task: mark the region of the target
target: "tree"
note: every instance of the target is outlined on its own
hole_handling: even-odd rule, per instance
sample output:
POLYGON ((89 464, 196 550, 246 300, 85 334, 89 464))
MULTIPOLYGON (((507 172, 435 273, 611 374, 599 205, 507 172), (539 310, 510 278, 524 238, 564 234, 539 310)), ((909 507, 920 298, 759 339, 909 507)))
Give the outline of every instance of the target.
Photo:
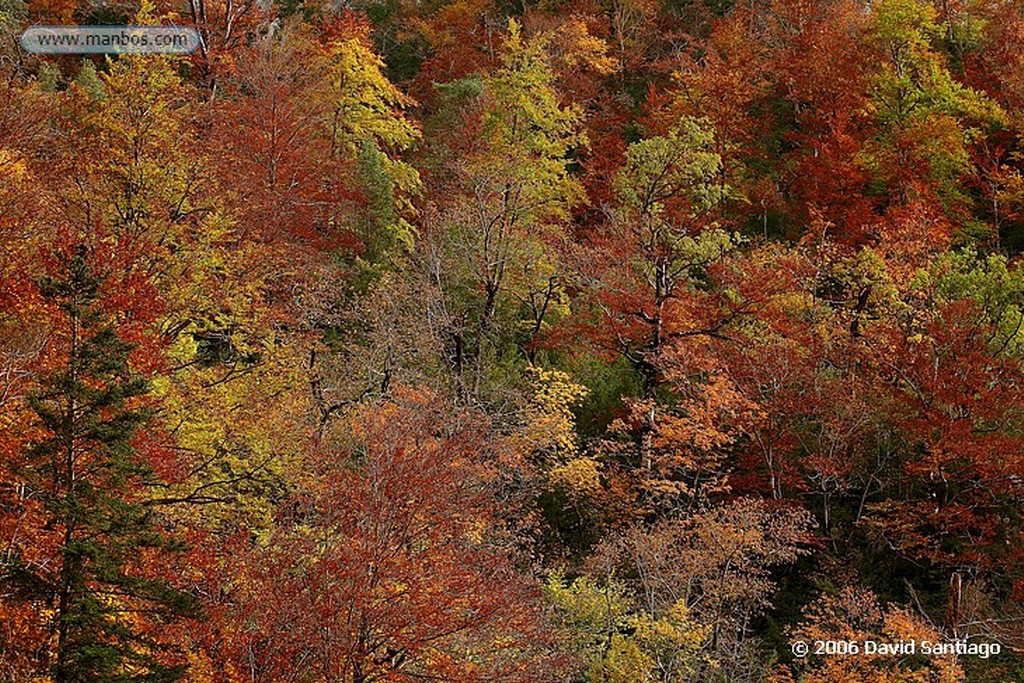
POLYGON ((719 655, 733 647, 738 652, 751 620, 770 606, 775 583, 772 568, 791 563, 809 552, 813 522, 808 511, 753 498, 738 498, 692 513, 664 519, 652 525, 637 525, 616 537, 609 538, 595 555, 601 569, 629 577, 641 605, 651 614, 664 614, 680 602, 688 608, 694 621, 709 626, 719 655))
POLYGON ((245 681, 303 681, 312 679, 341 683, 380 681, 537 681, 546 675, 538 595, 516 570, 494 530, 495 511, 489 501, 483 458, 486 446, 479 423, 466 411, 449 412, 435 394, 398 387, 389 398, 355 407, 325 444, 314 445, 304 466, 294 474, 295 494, 284 507, 268 544, 237 555, 240 560, 222 604, 211 609, 226 616, 227 649, 235 671, 245 671, 245 681))
POLYGON ((393 266, 395 260, 411 248, 415 231, 409 220, 414 213, 410 198, 420 190, 420 178, 417 170, 397 156, 412 147, 420 138, 419 127, 401 111, 417 103, 387 79, 382 59, 373 52, 367 24, 338 21, 328 25, 323 40, 323 54, 327 61, 325 97, 329 116, 327 122, 334 156, 357 163, 356 179, 367 199, 367 208, 353 226, 366 248, 364 265, 376 268, 393 266))
MULTIPOLYGON (((267 239, 252 213, 231 203, 252 197, 251 166, 239 164, 246 181, 218 177, 199 139, 203 127, 196 89, 181 77, 175 60, 165 55, 126 55, 108 65, 100 79, 102 89, 98 94, 73 83, 60 97, 66 105, 57 116, 71 144, 59 144, 47 207, 83 241, 101 250, 109 285, 107 292, 122 337, 139 345, 135 357, 152 377, 152 397, 159 402, 162 445, 177 454, 180 468, 151 490, 155 498, 195 503, 237 502, 239 485, 263 474, 289 447, 298 419, 281 408, 289 404, 280 397, 306 396, 305 368, 294 358, 305 355, 289 331, 297 326, 286 307, 295 281, 286 278, 300 269, 310 249, 299 250, 286 238, 267 239), (267 428, 268 411, 259 412, 271 396, 282 424, 267 428)), ((195 521, 177 518, 177 523, 191 527, 195 521)), ((189 506, 182 506, 167 513, 185 513, 189 506)), ((213 522, 215 515, 206 513, 204 523, 213 522)), ((220 142, 218 134, 206 139, 220 142)))
POLYGON ((221 186, 233 188, 235 211, 246 239, 274 245, 287 244, 292 255, 311 248, 354 249, 351 227, 339 222, 340 207, 354 205, 354 191, 342 189, 352 158, 340 158, 333 153, 330 107, 325 92, 329 87, 328 64, 321 45, 300 25, 290 23, 246 48, 233 72, 224 78, 221 85, 222 97, 214 102, 209 139, 217 150, 208 157, 218 173, 221 186))
POLYGON ((583 188, 570 170, 572 154, 586 143, 580 132, 580 109, 560 103, 544 35, 525 38, 518 23, 511 19, 502 55, 503 66, 483 80, 479 138, 457 173, 455 198, 444 203, 452 218, 438 224, 436 252, 444 261, 426 264, 439 285, 450 320, 450 362, 458 387, 465 397, 478 397, 495 362, 510 355, 531 358, 530 343, 565 306, 564 277, 557 249, 566 237, 564 230, 571 208, 583 200, 583 188))
MULTIPOLYGON (((800 0, 777 2, 776 9, 768 19, 764 41, 774 46, 772 57, 781 118, 778 142, 784 161, 774 168, 790 222, 785 233, 814 230, 816 210, 828 217, 833 237, 845 243, 863 243, 867 238, 866 229, 875 221, 877 198, 865 191, 871 175, 856 159, 871 131, 866 114, 870 97, 868 80, 871 55, 861 37, 866 19, 860 4, 851 0, 811 3, 800 0)), ((770 228, 768 200, 756 201, 762 210, 762 234, 770 228)))
POLYGON ((148 383, 129 369, 130 346, 121 340, 101 302, 101 281, 94 273, 84 246, 59 259, 59 272, 39 285, 44 299, 60 316, 53 371, 41 379, 41 388, 29 396, 29 403, 37 418, 38 437, 14 471, 20 480, 17 498, 7 504, 34 509, 34 528, 21 531, 22 541, 6 551, 3 587, 18 599, 36 602, 40 618, 50 615, 51 657, 46 669, 56 683, 135 681, 175 681, 185 673, 179 661, 167 658, 167 648, 151 629, 153 625, 196 614, 194 597, 175 588, 171 575, 179 544, 162 529, 153 509, 140 499, 141 489, 157 480, 153 468, 139 450, 140 431, 147 426, 150 413, 143 401, 148 383), (153 572, 154 563, 167 563, 169 571, 163 575, 153 572))
MULTIPOLYGON (((964 588, 991 596, 980 602, 1006 600, 1024 589, 1024 577, 1018 559, 1024 552, 1024 528, 1019 511, 1024 495, 1021 378, 1023 374, 1020 295, 1024 290, 1024 272, 1001 256, 980 257, 972 252, 948 253, 916 277, 911 313, 899 324, 878 325, 868 355, 887 398, 889 422, 900 436, 899 466, 889 473, 888 495, 870 504, 869 525, 889 540, 894 551, 921 564, 946 584, 963 580, 964 588)), ((962 600, 952 588, 931 607, 946 610, 947 629, 971 635, 986 619, 971 613, 988 609, 962 600)), ((1021 638, 1020 629, 1009 618, 1004 625, 986 624, 984 630, 994 629, 1006 640, 1021 638)))
POLYGON ((717 308, 714 295, 707 295, 701 283, 710 268, 735 247, 735 238, 717 227, 712 212, 725 197, 717 181, 722 159, 713 150, 714 137, 707 121, 685 117, 667 136, 657 136, 632 144, 616 182, 620 210, 601 233, 596 234, 581 264, 581 284, 588 287, 588 301, 583 309, 589 334, 603 349, 623 355, 643 378, 645 397, 652 397, 662 381, 659 371, 659 356, 674 340, 691 335, 714 334, 723 321, 706 317, 702 309, 707 299, 712 302, 709 308, 717 308))
POLYGON ((900 656, 860 650, 856 655, 815 655, 812 644, 818 641, 846 641, 856 643, 861 649, 865 640, 878 643, 911 642, 925 642, 938 643, 943 642, 941 633, 919 616, 906 609, 895 606, 881 607, 876 595, 860 586, 849 586, 838 590, 833 589, 820 596, 804 610, 804 621, 792 631, 792 639, 811 644, 812 652, 807 660, 798 660, 802 673, 794 680, 786 670, 780 670, 770 679, 775 683, 783 683, 795 680, 805 683, 914 683, 927 681, 931 683, 958 683, 964 680, 964 672, 955 655, 936 654, 925 657, 900 656))
MULTIPOLYGON (((879 132, 862 151, 861 162, 883 186, 891 201, 902 207, 937 200, 948 215, 963 215, 971 200, 961 186, 971 167, 970 144, 987 130, 1005 123, 1005 112, 988 97, 962 84, 953 77, 942 54, 932 46, 939 30, 934 4, 920 0, 886 0, 873 5, 871 20, 866 28, 865 41, 875 52, 879 65, 871 84, 871 114, 879 132)), ((947 239, 942 222, 912 227, 918 239, 933 243, 947 239)), ((888 222, 898 224, 902 222, 897 214, 888 222)))
POLYGON ((606 540, 584 565, 585 574, 570 581, 557 571, 549 577, 547 589, 570 647, 583 661, 586 680, 593 683, 623 683, 641 680, 663 683, 712 680, 756 680, 766 665, 756 639, 748 633, 751 620, 769 608, 774 585, 773 570, 808 553, 810 517, 805 511, 774 508, 762 501, 741 499, 691 515, 664 520, 654 525, 638 525, 606 540))
MULTIPOLYGON (((778 154, 778 141, 783 132, 773 113, 777 111, 772 100, 777 66, 771 62, 773 42, 761 29, 767 22, 760 22, 755 4, 737 3, 737 7, 726 17, 712 25, 708 36, 698 40, 674 62, 676 87, 667 91, 673 95, 670 103, 661 112, 657 98, 649 97, 654 121, 659 124, 655 132, 664 135, 682 117, 701 117, 707 121, 713 134, 713 151, 719 156, 721 168, 716 176, 721 189, 731 188, 730 196, 722 199, 736 199, 722 205, 719 215, 731 217, 755 210, 764 223, 770 205, 757 200, 771 201, 770 192, 763 191, 778 181, 772 177, 771 159, 778 154), (760 182, 762 191, 755 187, 760 182)), ((773 11, 781 12, 782 8, 773 3, 773 11)))
POLYGON ((559 622, 571 647, 583 662, 583 679, 589 683, 632 683, 636 681, 656 681, 660 683, 680 683, 693 679, 694 674, 704 666, 713 665, 701 651, 710 633, 710 628, 694 622, 682 600, 675 603, 662 614, 652 615, 636 605, 623 583, 612 578, 607 579, 603 585, 584 576, 571 581, 558 574, 552 574, 547 583, 548 598, 555 607, 559 622))

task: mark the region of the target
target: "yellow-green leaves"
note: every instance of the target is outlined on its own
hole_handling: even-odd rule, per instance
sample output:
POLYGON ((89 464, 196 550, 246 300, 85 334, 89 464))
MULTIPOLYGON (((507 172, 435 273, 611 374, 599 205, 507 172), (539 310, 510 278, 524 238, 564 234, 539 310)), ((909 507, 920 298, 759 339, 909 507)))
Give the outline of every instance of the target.
MULTIPOLYGON (((435 232, 440 243, 431 251, 447 255, 430 276, 444 288, 454 320, 452 335, 458 350, 452 362, 462 390, 475 395, 495 377, 500 364, 534 360, 533 342, 552 320, 568 311, 560 253, 567 239, 564 228, 572 208, 583 200, 583 186, 571 171, 573 154, 586 142, 582 134, 579 108, 562 106, 546 48, 547 35, 524 38, 516 21, 510 21, 502 55, 502 66, 483 78, 476 111, 463 110, 464 121, 478 128, 478 138, 460 143, 468 146, 465 161, 452 168, 456 192, 442 200, 441 230, 435 232), (503 337, 513 342, 496 346, 494 341, 503 337)), ((475 95, 476 88, 464 82, 460 95, 475 95)))
POLYGON ((905 199, 911 185, 907 176, 921 166, 947 208, 969 200, 958 183, 971 168, 970 146, 983 130, 1005 125, 1006 115, 999 105, 986 95, 958 82, 950 71, 943 54, 932 45, 937 39, 936 11, 932 3, 921 0, 883 0, 873 5, 866 41, 875 49, 879 62, 874 78, 868 115, 880 125, 880 134, 866 145, 859 158, 863 165, 894 188, 900 188, 905 199))
POLYGON ((735 246, 736 239, 718 228, 709 213, 724 197, 726 189, 717 181, 722 168, 720 156, 713 151, 713 130, 708 120, 685 117, 665 136, 652 137, 630 145, 624 167, 617 176, 615 186, 620 202, 620 220, 623 227, 631 235, 636 249, 644 257, 640 267, 649 271, 647 277, 660 298, 670 296, 677 280, 686 276, 690 268, 704 266, 720 258, 735 246))
POLYGON ((721 159, 714 151, 714 134, 712 126, 707 120, 684 117, 673 130, 663 137, 652 137, 630 145, 625 166, 616 179, 616 189, 626 212, 657 217, 664 212, 666 203, 675 200, 687 200, 691 214, 706 210, 722 199, 722 188, 714 181, 721 170, 721 159))
POLYGON ((974 125, 998 125, 1005 122, 1005 114, 997 104, 985 95, 960 83, 953 78, 942 55, 933 45, 938 29, 935 21, 936 11, 932 3, 921 0, 882 0, 873 6, 867 37, 881 57, 873 91, 874 112, 881 122, 899 127, 910 125, 915 119, 922 120, 934 115, 946 115, 974 125))
POLYGON ((401 91, 385 77, 383 60, 373 52, 366 39, 356 36, 339 38, 329 42, 325 48, 327 89, 326 94, 330 109, 330 132, 337 154, 358 164, 358 179, 369 197, 368 226, 357 226, 367 248, 366 261, 372 266, 389 262, 396 254, 410 249, 415 232, 408 220, 414 212, 410 198, 420 190, 420 177, 415 168, 398 157, 409 149, 422 137, 419 128, 403 114, 403 110, 417 103, 401 91))
POLYGON ((85 68, 70 90, 71 104, 80 113, 75 133, 84 153, 73 171, 89 176, 86 182, 77 185, 85 191, 75 198, 82 202, 85 222, 99 218, 89 212, 98 211, 116 233, 137 238, 146 233, 159 233, 161 246, 175 249, 186 237, 173 228, 185 222, 181 219, 199 208, 195 205, 201 162, 193 156, 195 149, 188 129, 195 95, 178 77, 171 59, 157 55, 121 57, 109 63, 98 84, 85 68))
POLYGON ((682 600, 675 603, 664 614, 656 616, 638 608, 624 585, 612 578, 601 584, 583 576, 568 582, 559 572, 549 577, 546 587, 548 598, 555 606, 561 624, 572 647, 582 660, 587 683, 671 683, 684 680, 699 664, 708 664, 701 650, 712 630, 691 620, 689 612, 682 600))
POLYGON ((484 81, 488 104, 483 123, 488 150, 477 159, 481 181, 492 175, 501 185, 495 189, 504 193, 504 201, 511 201, 515 219, 527 223, 538 219, 567 217, 568 209, 583 198, 583 186, 568 171, 570 152, 586 144, 586 139, 580 131, 581 110, 576 106, 562 106, 553 87, 555 77, 545 50, 545 38, 524 39, 517 21, 510 20, 503 58, 503 68, 484 81))
POLYGON ((401 109, 413 105, 414 101, 396 88, 383 74, 384 62, 357 36, 332 40, 325 49, 329 64, 330 96, 334 104, 332 125, 336 142, 351 157, 355 157, 362 142, 369 139, 384 149, 395 151, 407 149, 420 137, 417 128, 401 114, 401 109))

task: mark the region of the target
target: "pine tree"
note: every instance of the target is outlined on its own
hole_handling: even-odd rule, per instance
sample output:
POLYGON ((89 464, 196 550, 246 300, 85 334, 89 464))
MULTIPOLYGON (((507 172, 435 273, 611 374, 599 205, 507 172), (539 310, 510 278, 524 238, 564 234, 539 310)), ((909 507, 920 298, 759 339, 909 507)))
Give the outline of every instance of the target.
POLYGON ((18 474, 31 496, 41 502, 43 528, 38 529, 41 543, 45 537, 58 538, 51 563, 18 563, 2 578, 8 591, 49 608, 54 639, 49 673, 56 683, 92 683, 141 681, 162 683, 180 680, 186 667, 163 661, 162 648, 152 635, 152 626, 196 613, 192 596, 151 575, 141 566, 144 558, 171 559, 182 547, 160 528, 151 510, 136 493, 156 476, 134 447, 136 434, 151 420, 151 410, 137 405, 148 390, 148 382, 128 369, 128 357, 132 347, 119 338, 110 316, 99 306, 101 280, 90 270, 85 247, 79 247, 70 257, 63 257, 58 275, 39 282, 41 293, 59 312, 63 352, 59 363, 28 399, 42 436, 28 450, 18 474))

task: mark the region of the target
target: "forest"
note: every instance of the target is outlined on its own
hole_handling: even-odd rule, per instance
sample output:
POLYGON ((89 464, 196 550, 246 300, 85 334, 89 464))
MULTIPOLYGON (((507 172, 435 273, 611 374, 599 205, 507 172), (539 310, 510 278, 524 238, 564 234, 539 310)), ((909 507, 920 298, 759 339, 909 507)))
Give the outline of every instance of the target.
POLYGON ((1024 2, 1004 0, 0 0, 0 683, 1017 683, 1024 675, 1024 2), (30 26, 194 26, 203 42, 189 54, 39 55, 23 50, 18 37, 30 26))

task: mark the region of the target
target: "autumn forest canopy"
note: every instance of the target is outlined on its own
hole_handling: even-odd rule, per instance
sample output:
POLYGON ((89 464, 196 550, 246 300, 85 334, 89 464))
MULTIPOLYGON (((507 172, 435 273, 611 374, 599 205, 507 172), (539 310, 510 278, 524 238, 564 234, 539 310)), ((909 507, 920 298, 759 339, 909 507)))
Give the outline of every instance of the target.
POLYGON ((563 0, 0 0, 0 683, 1010 683, 1024 680, 1024 8, 1020 0, 563 0), (17 42, 29 25, 191 26, 203 40, 191 55, 34 55, 17 42), (996 654, 814 651, 817 642, 983 643, 996 654))

